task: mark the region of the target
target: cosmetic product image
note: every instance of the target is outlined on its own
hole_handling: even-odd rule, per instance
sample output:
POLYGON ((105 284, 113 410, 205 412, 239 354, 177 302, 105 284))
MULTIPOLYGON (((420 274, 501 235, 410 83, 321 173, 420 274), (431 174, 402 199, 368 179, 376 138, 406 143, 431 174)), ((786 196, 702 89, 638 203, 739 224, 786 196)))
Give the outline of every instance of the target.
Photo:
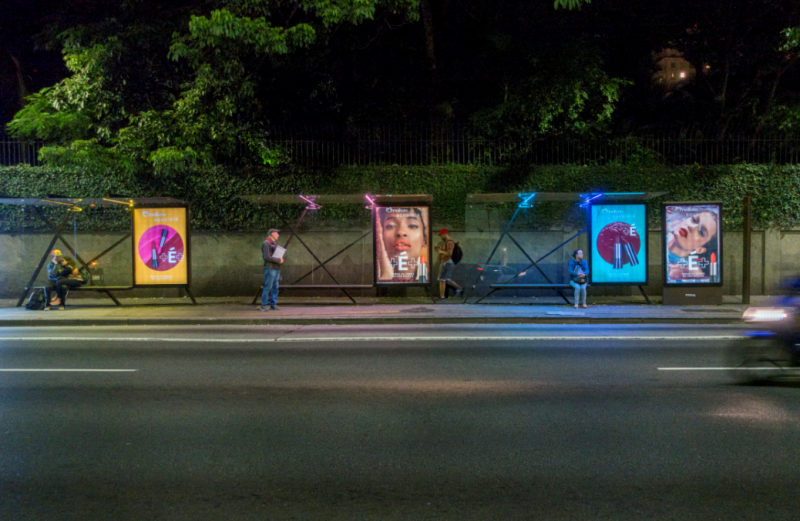
POLYGON ((624 242, 624 250, 629 260, 631 266, 635 266, 639 264, 638 259, 631 244, 627 242, 624 242))
POLYGON ((716 256, 714 251, 712 252, 710 258, 710 282, 718 282, 718 265, 716 256))
POLYGON ((159 253, 163 247, 169 232, 168 231, 167 229, 163 229, 161 233, 161 236, 158 248, 159 253))
POLYGON ((619 237, 617 237, 615 242, 614 249, 613 269, 622 269, 623 265, 622 264, 622 246, 620 242, 619 237))
POLYGON ((417 278, 417 282, 423 284, 428 284, 426 257, 421 255, 418 260, 418 267, 417 271, 418 275, 417 278))
POLYGON ((156 247, 155 242, 151 242, 151 247, 152 259, 151 264, 152 268, 158 268, 158 263, 156 247))

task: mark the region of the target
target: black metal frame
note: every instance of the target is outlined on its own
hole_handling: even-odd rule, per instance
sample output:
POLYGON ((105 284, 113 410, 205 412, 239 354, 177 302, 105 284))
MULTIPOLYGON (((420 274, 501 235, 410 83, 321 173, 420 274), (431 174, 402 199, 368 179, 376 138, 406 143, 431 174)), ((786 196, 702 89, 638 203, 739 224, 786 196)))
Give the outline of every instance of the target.
MULTIPOLYGON (((336 202, 346 202, 353 203, 348 196, 342 197, 343 201, 334 201, 338 196, 299 196, 271 196, 281 204, 307 204, 293 228, 287 223, 283 223, 282 227, 289 230, 291 234, 283 246, 287 248, 295 236, 301 244, 318 263, 312 270, 302 276, 289 285, 279 285, 279 291, 287 289, 339 289, 352 303, 357 305, 356 301, 346 289, 372 289, 375 285, 356 285, 340 284, 325 266, 329 262, 354 246, 370 234, 372 230, 365 233, 358 239, 327 259, 322 261, 305 242, 297 231, 305 218, 309 210, 315 210, 321 208, 316 201, 327 199, 336 202), (296 284, 319 268, 324 270, 336 284, 296 284)), ((261 285, 251 304, 255 305, 262 294, 263 287, 261 285)), ((253 203, 260 203, 255 201, 253 196, 238 196, 253 203)), ((363 204, 360 199, 358 204, 363 204)))
POLYGON ((378 280, 377 260, 377 234, 376 232, 379 220, 377 216, 379 208, 398 207, 414 207, 427 209, 427 225, 428 265, 433 266, 432 257, 433 245, 432 238, 431 205, 429 201, 419 203, 415 200, 403 200, 402 196, 396 196, 396 201, 393 197, 391 201, 391 205, 385 204, 383 199, 377 199, 372 209, 373 260, 373 282, 376 287, 424 287, 428 291, 431 283, 430 276, 428 282, 423 283, 411 282, 384 282, 378 280))
MULTIPOLYGON (((47 261, 56 242, 60 240, 73 255, 76 261, 88 269, 92 262, 97 261, 131 236, 130 232, 105 250, 88 261, 83 260, 72 245, 65 239, 61 232, 70 214, 74 212, 75 204, 69 204, 70 208, 66 209, 63 216, 56 226, 41 211, 38 206, 33 206, 34 211, 42 222, 52 230, 53 236, 44 254, 38 264, 31 278, 28 283, 24 288, 23 293, 15 307, 21 307, 31 290, 35 288, 34 284, 40 273, 47 261)), ((101 289, 103 286, 93 288, 90 280, 89 284, 80 288, 83 290, 92 290, 105 293, 118 305, 122 304, 106 289, 101 289)), ((115 290, 131 289, 132 287, 114 287, 115 290)))
POLYGON ((649 220, 646 202, 617 200, 612 201, 598 202, 587 205, 588 236, 589 240, 587 259, 590 269, 589 283, 595 286, 638 286, 644 296, 644 291, 642 286, 649 284, 649 258, 650 254, 649 247, 649 220), (644 260, 645 268, 645 280, 626 283, 624 282, 599 282, 592 280, 595 272, 592 259, 593 242, 591 211, 594 206, 621 206, 623 205, 640 205, 644 207, 644 233, 640 233, 640 239, 645 249, 645 256, 644 260))
MULTIPOLYGON (((473 303, 477 304, 497 291, 505 289, 521 289, 526 286, 530 289, 546 289, 549 287, 555 291, 569 304, 571 304, 567 297, 563 293, 562 289, 554 286, 563 286, 563 284, 556 284, 551 282, 538 266, 538 263, 563 247, 577 237, 586 232, 587 226, 556 247, 535 261, 528 256, 532 263, 509 279, 498 285, 509 286, 508 288, 501 288, 503 287, 494 288, 490 286, 491 291, 473 303), (512 288, 510 282, 532 267, 536 267, 539 272, 548 280, 549 284, 519 284, 512 288)), ((492 253, 496 250, 502 240, 502 236, 492 253)), ((521 246, 512 238, 515 244, 522 250, 521 246)), ((477 284, 477 279, 473 286, 473 290, 477 284)), ((527 257, 528 254, 523 251, 527 257)))
POLYGON ((131 207, 132 211, 131 216, 131 237, 132 255, 131 259, 133 288, 179 288, 183 289, 194 305, 197 305, 196 299, 190 289, 192 280, 191 259, 191 211, 190 204, 185 202, 178 203, 156 204, 133 204, 131 207), (186 219, 185 255, 187 275, 187 280, 186 284, 136 284, 136 264, 135 259, 137 254, 137 250, 134 212, 138 210, 142 210, 151 209, 156 210, 162 208, 184 208, 186 212, 186 219))
POLYGON ((667 287, 679 287, 683 288, 694 287, 718 287, 723 286, 723 262, 722 258, 723 246, 722 222, 723 218, 723 206, 722 201, 691 201, 687 202, 661 202, 662 231, 662 238, 661 242, 662 250, 662 286, 667 287), (719 282, 713 283, 708 282, 692 283, 667 283, 667 272, 668 268, 667 257, 667 247, 666 243, 667 231, 666 210, 667 206, 699 206, 697 205, 716 206, 719 210, 719 217, 717 234, 719 239, 719 250, 717 253, 719 257, 719 264, 718 268, 719 276, 719 282))

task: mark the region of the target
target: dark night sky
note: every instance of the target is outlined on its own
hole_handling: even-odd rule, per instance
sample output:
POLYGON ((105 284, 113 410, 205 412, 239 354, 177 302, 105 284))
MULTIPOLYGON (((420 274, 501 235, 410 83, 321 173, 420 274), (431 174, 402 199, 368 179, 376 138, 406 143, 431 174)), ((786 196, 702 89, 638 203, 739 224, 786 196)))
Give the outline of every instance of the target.
MULTIPOLYGON (((720 74, 711 75, 667 101, 649 87, 652 68, 651 52, 671 45, 685 51, 689 60, 712 59, 712 73, 719 73, 727 56, 734 65, 729 83, 731 89, 752 84, 761 60, 759 44, 783 27, 800 24, 797 0, 596 0, 579 12, 554 11, 552 0, 431 0, 438 67, 434 75, 428 71, 422 22, 392 30, 370 24, 337 32, 325 53, 308 53, 306 65, 274 68, 265 72, 276 86, 263 95, 273 97, 286 119, 401 118, 422 119, 444 106, 462 118, 499 100, 503 81, 512 82, 528 68, 532 53, 548 54, 572 42, 597 49, 603 61, 603 68, 609 75, 632 80, 617 111, 619 117, 641 127, 643 110, 651 123, 675 120, 702 122, 712 117, 709 107, 721 83, 720 74), (325 84, 336 93, 326 99, 325 84), (690 32, 699 23, 701 37, 690 32), (769 12, 781 13, 778 19, 769 12)), ((46 27, 91 22, 113 12, 118 0, 3 0, 0 9, 0 123, 5 124, 19 108, 19 71, 23 76, 27 91, 35 92, 60 80, 67 72, 58 49, 46 50, 35 46, 46 27)), ((797 70, 793 70, 782 82, 790 86, 780 93, 784 100, 797 100, 797 70)), ((214 4, 214 0, 196 0, 195 4, 214 4)), ((144 5, 155 0, 138 0, 144 5)))

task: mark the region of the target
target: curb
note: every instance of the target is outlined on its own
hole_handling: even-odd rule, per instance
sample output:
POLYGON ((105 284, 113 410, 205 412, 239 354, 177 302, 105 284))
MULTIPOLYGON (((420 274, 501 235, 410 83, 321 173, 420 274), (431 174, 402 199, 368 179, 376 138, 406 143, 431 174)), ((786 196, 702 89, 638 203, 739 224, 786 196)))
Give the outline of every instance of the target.
POLYGON ((228 325, 251 326, 290 325, 339 325, 404 324, 410 325, 447 324, 627 324, 693 324, 720 325, 743 324, 741 317, 664 318, 658 317, 628 318, 600 317, 478 317, 422 317, 416 318, 406 317, 350 318, 287 318, 280 319, 256 318, 229 319, 211 318, 119 318, 97 319, 14 319, 0 320, 0 327, 80 327, 103 326, 207 326, 228 325))

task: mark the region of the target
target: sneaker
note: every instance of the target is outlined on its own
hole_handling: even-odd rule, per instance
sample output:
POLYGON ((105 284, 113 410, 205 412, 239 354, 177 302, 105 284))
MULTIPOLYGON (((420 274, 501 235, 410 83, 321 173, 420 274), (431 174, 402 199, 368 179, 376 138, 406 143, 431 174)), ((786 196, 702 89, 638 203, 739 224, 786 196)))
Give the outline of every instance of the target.
POLYGON ((277 311, 281 309, 277 306, 270 306, 270 310, 277 311))
POLYGON ((460 290, 456 290, 454 297, 461 297, 463 294, 463 289, 458 289, 460 290))
POLYGON ((262 306, 258 309, 262 312, 266 312, 270 309, 266 308, 268 307, 262 306))
POLYGON ((58 307, 59 312, 60 311, 64 311, 65 310, 65 306, 63 304, 58 307))
POLYGON ((42 310, 46 311, 50 311, 52 310, 51 306, 47 306, 42 310))

